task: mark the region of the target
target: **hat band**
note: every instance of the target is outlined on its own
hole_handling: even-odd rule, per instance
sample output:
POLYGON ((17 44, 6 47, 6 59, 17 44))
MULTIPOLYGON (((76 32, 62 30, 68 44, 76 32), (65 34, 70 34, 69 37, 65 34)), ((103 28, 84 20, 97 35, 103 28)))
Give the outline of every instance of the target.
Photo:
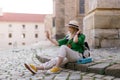
POLYGON ((70 24, 68 25, 75 26, 77 29, 79 26, 73 24, 70 24))

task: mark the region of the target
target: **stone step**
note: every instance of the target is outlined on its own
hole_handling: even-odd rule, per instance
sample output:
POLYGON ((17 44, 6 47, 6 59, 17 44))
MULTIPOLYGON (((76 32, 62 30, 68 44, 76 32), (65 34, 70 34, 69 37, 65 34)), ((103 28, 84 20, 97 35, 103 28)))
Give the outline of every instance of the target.
POLYGON ((97 73, 103 75, 103 74, 116 77, 120 77, 120 64, 116 64, 109 62, 104 62, 100 63, 90 62, 92 63, 83 64, 71 63, 67 63, 64 67, 68 69, 76 70, 84 72, 97 73))
POLYGON ((92 63, 82 64, 78 64, 74 62, 70 62, 68 63, 64 66, 67 70, 68 69, 77 70, 85 72, 88 71, 88 67, 94 65, 98 63, 90 62, 92 63))
POLYGON ((75 70, 75 62, 68 62, 70 63, 66 63, 63 67, 67 69, 75 70))
POLYGON ((116 64, 114 65, 113 65, 109 67, 106 69, 105 70, 105 74, 108 75, 115 76, 116 77, 120 77, 120 64, 116 64))
POLYGON ((78 70, 83 72, 87 72, 88 71, 88 67, 89 67, 98 63, 90 62, 92 63, 83 64, 79 64, 75 63, 75 70, 78 70))
POLYGON ((101 63, 88 67, 88 71, 93 73, 104 74, 105 72, 104 73, 105 67, 106 69, 109 65, 110 67, 110 63, 101 63))
MULTIPOLYGON (((120 77, 119 73, 120 75, 120 67, 119 69, 120 64, 115 65, 115 63, 110 60, 107 61, 107 60, 103 61, 98 61, 100 62, 94 61, 90 63, 84 64, 79 64, 76 62, 70 62, 65 65, 64 68, 74 70, 76 70, 84 72, 97 73, 103 75, 103 74, 112 76, 116 77, 120 77), (113 68, 116 67, 115 69, 113 68)), ((56 80, 58 76, 59 79, 59 77, 58 75, 56 78, 56 80)))

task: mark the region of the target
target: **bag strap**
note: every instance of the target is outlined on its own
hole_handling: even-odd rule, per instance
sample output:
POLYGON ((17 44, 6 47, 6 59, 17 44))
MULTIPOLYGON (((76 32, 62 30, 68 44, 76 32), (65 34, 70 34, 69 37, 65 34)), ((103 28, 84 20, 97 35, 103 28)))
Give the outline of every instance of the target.
MULTIPOLYGON (((84 42, 84 45, 83 45, 85 49, 86 50, 90 51, 90 48, 87 42, 84 42)), ((84 53, 83 51, 82 56, 84 58, 85 58, 84 53)), ((90 52, 88 52, 88 56, 90 57, 90 52)))
POLYGON ((90 48, 87 42, 85 42, 84 45, 89 51, 90 49, 90 48))

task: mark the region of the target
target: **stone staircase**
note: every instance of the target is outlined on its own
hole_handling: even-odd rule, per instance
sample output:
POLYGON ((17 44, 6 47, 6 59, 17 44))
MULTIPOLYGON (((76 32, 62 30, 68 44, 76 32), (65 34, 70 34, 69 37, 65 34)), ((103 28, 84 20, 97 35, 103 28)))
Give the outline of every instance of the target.
POLYGON ((65 68, 79 71, 86 72, 95 73, 103 75, 107 75, 116 77, 120 77, 120 64, 118 63, 104 62, 97 63, 93 62, 85 64, 69 63, 68 63, 64 66, 65 68))

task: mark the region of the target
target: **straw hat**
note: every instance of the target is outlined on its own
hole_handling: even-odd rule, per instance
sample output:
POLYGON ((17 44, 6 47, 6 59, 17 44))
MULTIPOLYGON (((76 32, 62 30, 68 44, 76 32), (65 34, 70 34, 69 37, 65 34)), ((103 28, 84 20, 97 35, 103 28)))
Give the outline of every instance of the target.
POLYGON ((75 20, 70 20, 72 21, 68 21, 70 22, 64 26, 70 27, 73 27, 77 29, 79 29, 79 23, 75 20))

